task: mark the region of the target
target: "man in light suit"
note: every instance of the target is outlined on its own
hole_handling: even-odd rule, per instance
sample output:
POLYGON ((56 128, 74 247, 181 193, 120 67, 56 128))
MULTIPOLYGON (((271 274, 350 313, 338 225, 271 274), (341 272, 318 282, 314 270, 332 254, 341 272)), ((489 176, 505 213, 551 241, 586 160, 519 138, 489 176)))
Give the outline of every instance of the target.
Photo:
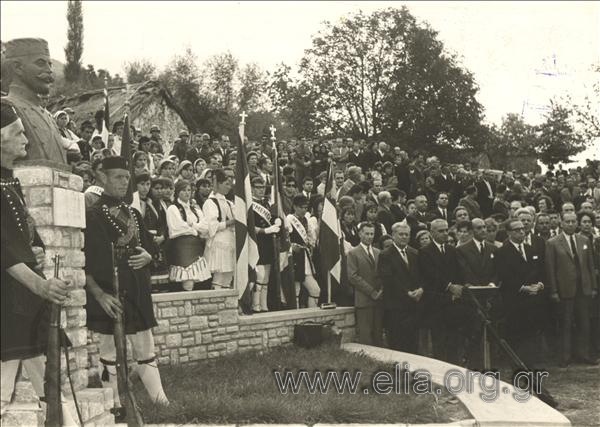
POLYGON ((423 289, 419 272, 418 251, 408 246, 410 238, 410 226, 404 223, 394 223, 391 228, 392 237, 394 244, 381 253, 378 266, 378 274, 382 284, 384 293, 384 305, 385 309, 384 322, 389 346, 394 350, 403 351, 416 354, 417 350, 419 321, 424 302, 422 301, 423 289))
POLYGON ((560 365, 566 367, 570 361, 572 352, 571 345, 571 331, 574 322, 576 327, 576 346, 573 351, 576 355, 578 362, 594 365, 598 363, 590 358, 589 344, 590 338, 590 306, 592 297, 597 293, 597 285, 594 270, 594 263, 591 245, 583 236, 575 234, 577 226, 577 217, 575 213, 565 213, 562 217, 562 233, 548 240, 546 247, 546 272, 551 299, 559 304, 560 344, 560 365))
POLYGON ((347 256, 348 278, 350 284, 354 289, 356 325, 359 343, 368 345, 381 346, 383 334, 383 313, 381 284, 377 276, 377 266, 379 259, 380 251, 372 246, 375 232, 375 225, 364 221, 359 228, 360 244, 349 251, 347 256))

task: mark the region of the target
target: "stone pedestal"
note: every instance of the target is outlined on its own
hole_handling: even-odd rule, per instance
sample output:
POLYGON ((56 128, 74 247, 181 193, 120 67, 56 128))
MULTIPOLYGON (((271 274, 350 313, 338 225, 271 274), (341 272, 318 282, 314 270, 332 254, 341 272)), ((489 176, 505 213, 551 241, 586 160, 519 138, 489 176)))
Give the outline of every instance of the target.
MULTIPOLYGON (((66 307, 62 309, 61 324, 73 345, 69 350, 69 363, 73 384, 86 425, 107 425, 114 424, 114 419, 108 412, 112 404, 112 389, 88 388, 88 365, 86 314, 84 307, 86 301, 84 264, 85 260, 83 251, 85 220, 85 205, 82 190, 82 178, 61 168, 56 168, 46 163, 35 163, 29 162, 15 169, 15 176, 20 180, 29 211, 35 221, 38 232, 46 247, 46 260, 44 272, 47 278, 53 276, 53 256, 58 253, 61 257, 61 278, 68 280, 72 283, 71 299, 66 307)), ((37 408, 38 400, 27 377, 26 372, 22 372, 16 385, 14 402, 2 420, 2 425, 32 425, 32 420, 37 419, 38 423, 43 422, 44 415, 37 408)), ((75 416, 73 398, 66 375, 66 361, 64 351, 62 357, 62 388, 75 416)))

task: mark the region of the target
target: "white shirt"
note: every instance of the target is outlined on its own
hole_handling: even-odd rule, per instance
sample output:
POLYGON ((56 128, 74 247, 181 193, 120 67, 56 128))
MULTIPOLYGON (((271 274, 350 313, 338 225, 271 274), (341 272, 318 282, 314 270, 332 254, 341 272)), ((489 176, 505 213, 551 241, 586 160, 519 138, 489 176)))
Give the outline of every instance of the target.
POLYGON ((443 251, 442 249, 442 245, 439 244, 432 239, 433 243, 437 246, 438 250, 443 254, 445 254, 445 248, 446 250, 445 246, 443 251))
POLYGON ((484 241, 478 241, 477 239, 473 239, 474 243, 475 243, 476 247, 480 253, 483 253, 484 245, 485 245, 484 241))
POLYGON ((526 260, 526 254, 525 250, 524 245, 523 243, 520 244, 516 243, 509 239, 510 241, 515 247, 521 256, 526 260))
POLYGON ((189 204, 178 199, 178 203, 183 207, 186 215, 186 220, 184 221, 179 208, 175 205, 169 206, 166 213, 167 224, 169 232, 169 238, 175 238, 180 236, 187 235, 206 237, 208 236, 208 225, 201 210, 200 209, 192 210, 189 204))

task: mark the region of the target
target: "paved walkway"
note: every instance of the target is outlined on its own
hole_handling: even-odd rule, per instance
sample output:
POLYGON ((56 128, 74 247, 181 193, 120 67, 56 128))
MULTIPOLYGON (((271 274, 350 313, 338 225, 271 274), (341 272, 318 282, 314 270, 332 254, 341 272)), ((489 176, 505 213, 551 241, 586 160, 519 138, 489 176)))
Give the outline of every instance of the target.
MULTIPOLYGON (((471 382, 473 386, 470 390, 456 393, 456 397, 462 402, 473 417, 476 426, 543 426, 571 426, 570 422, 563 414, 534 397, 522 402, 517 401, 514 396, 523 394, 510 384, 500 380, 498 384, 492 385, 491 381, 483 386, 490 386, 483 389, 479 383, 479 379, 475 378, 471 382), (497 387, 500 392, 497 399, 492 402, 484 402, 480 396, 490 394, 490 390, 497 387)), ((352 343, 342 345, 343 350, 354 352, 361 352, 374 359, 385 362, 405 364, 409 364, 409 371, 420 369, 427 370, 431 375, 432 382, 438 385, 444 385, 444 380, 448 372, 454 371, 456 376, 462 375, 463 378, 469 378, 468 372, 473 373, 464 368, 426 357, 382 348, 352 343)), ((452 377, 451 385, 458 384, 452 377)))

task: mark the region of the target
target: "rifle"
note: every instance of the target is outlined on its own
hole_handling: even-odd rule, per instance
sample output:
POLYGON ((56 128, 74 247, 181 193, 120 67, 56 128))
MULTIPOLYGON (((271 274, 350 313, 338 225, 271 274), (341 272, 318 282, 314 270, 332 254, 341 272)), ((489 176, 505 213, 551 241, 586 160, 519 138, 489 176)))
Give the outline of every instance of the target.
MULTIPOLYGON (((470 288, 466 286, 462 289, 469 297, 475 307, 477 314, 485 325, 487 329, 491 334, 494 340, 517 367, 523 371, 529 371, 528 367, 524 363, 509 345, 504 338, 502 338, 487 316, 487 312, 476 297, 470 288)), ((543 386, 538 387, 537 378, 533 374, 531 383, 528 383, 530 393, 536 396, 545 403, 554 408, 558 407, 558 403, 553 397, 543 386)))
MULTIPOLYGON (((129 387, 127 359, 126 336, 123 321, 123 313, 117 312, 114 322, 114 338, 116 353, 117 384, 119 397, 121 404, 124 405, 127 424, 130 427, 143 426, 143 421, 133 394, 129 387)), ((124 307, 124 300, 120 290, 118 274, 118 266, 115 254, 114 244, 111 244, 111 249, 113 268, 113 283, 114 295, 120 302, 122 307, 124 307)))
MULTIPOLYGON (((62 414, 61 389, 61 332, 60 328, 61 306, 53 302, 50 306, 50 319, 46 366, 44 377, 44 386, 45 398, 47 406, 46 410, 45 427, 51 427, 62 426, 63 419, 62 414)), ((60 261, 60 257, 57 253, 54 257, 54 278, 59 278, 60 261)))

